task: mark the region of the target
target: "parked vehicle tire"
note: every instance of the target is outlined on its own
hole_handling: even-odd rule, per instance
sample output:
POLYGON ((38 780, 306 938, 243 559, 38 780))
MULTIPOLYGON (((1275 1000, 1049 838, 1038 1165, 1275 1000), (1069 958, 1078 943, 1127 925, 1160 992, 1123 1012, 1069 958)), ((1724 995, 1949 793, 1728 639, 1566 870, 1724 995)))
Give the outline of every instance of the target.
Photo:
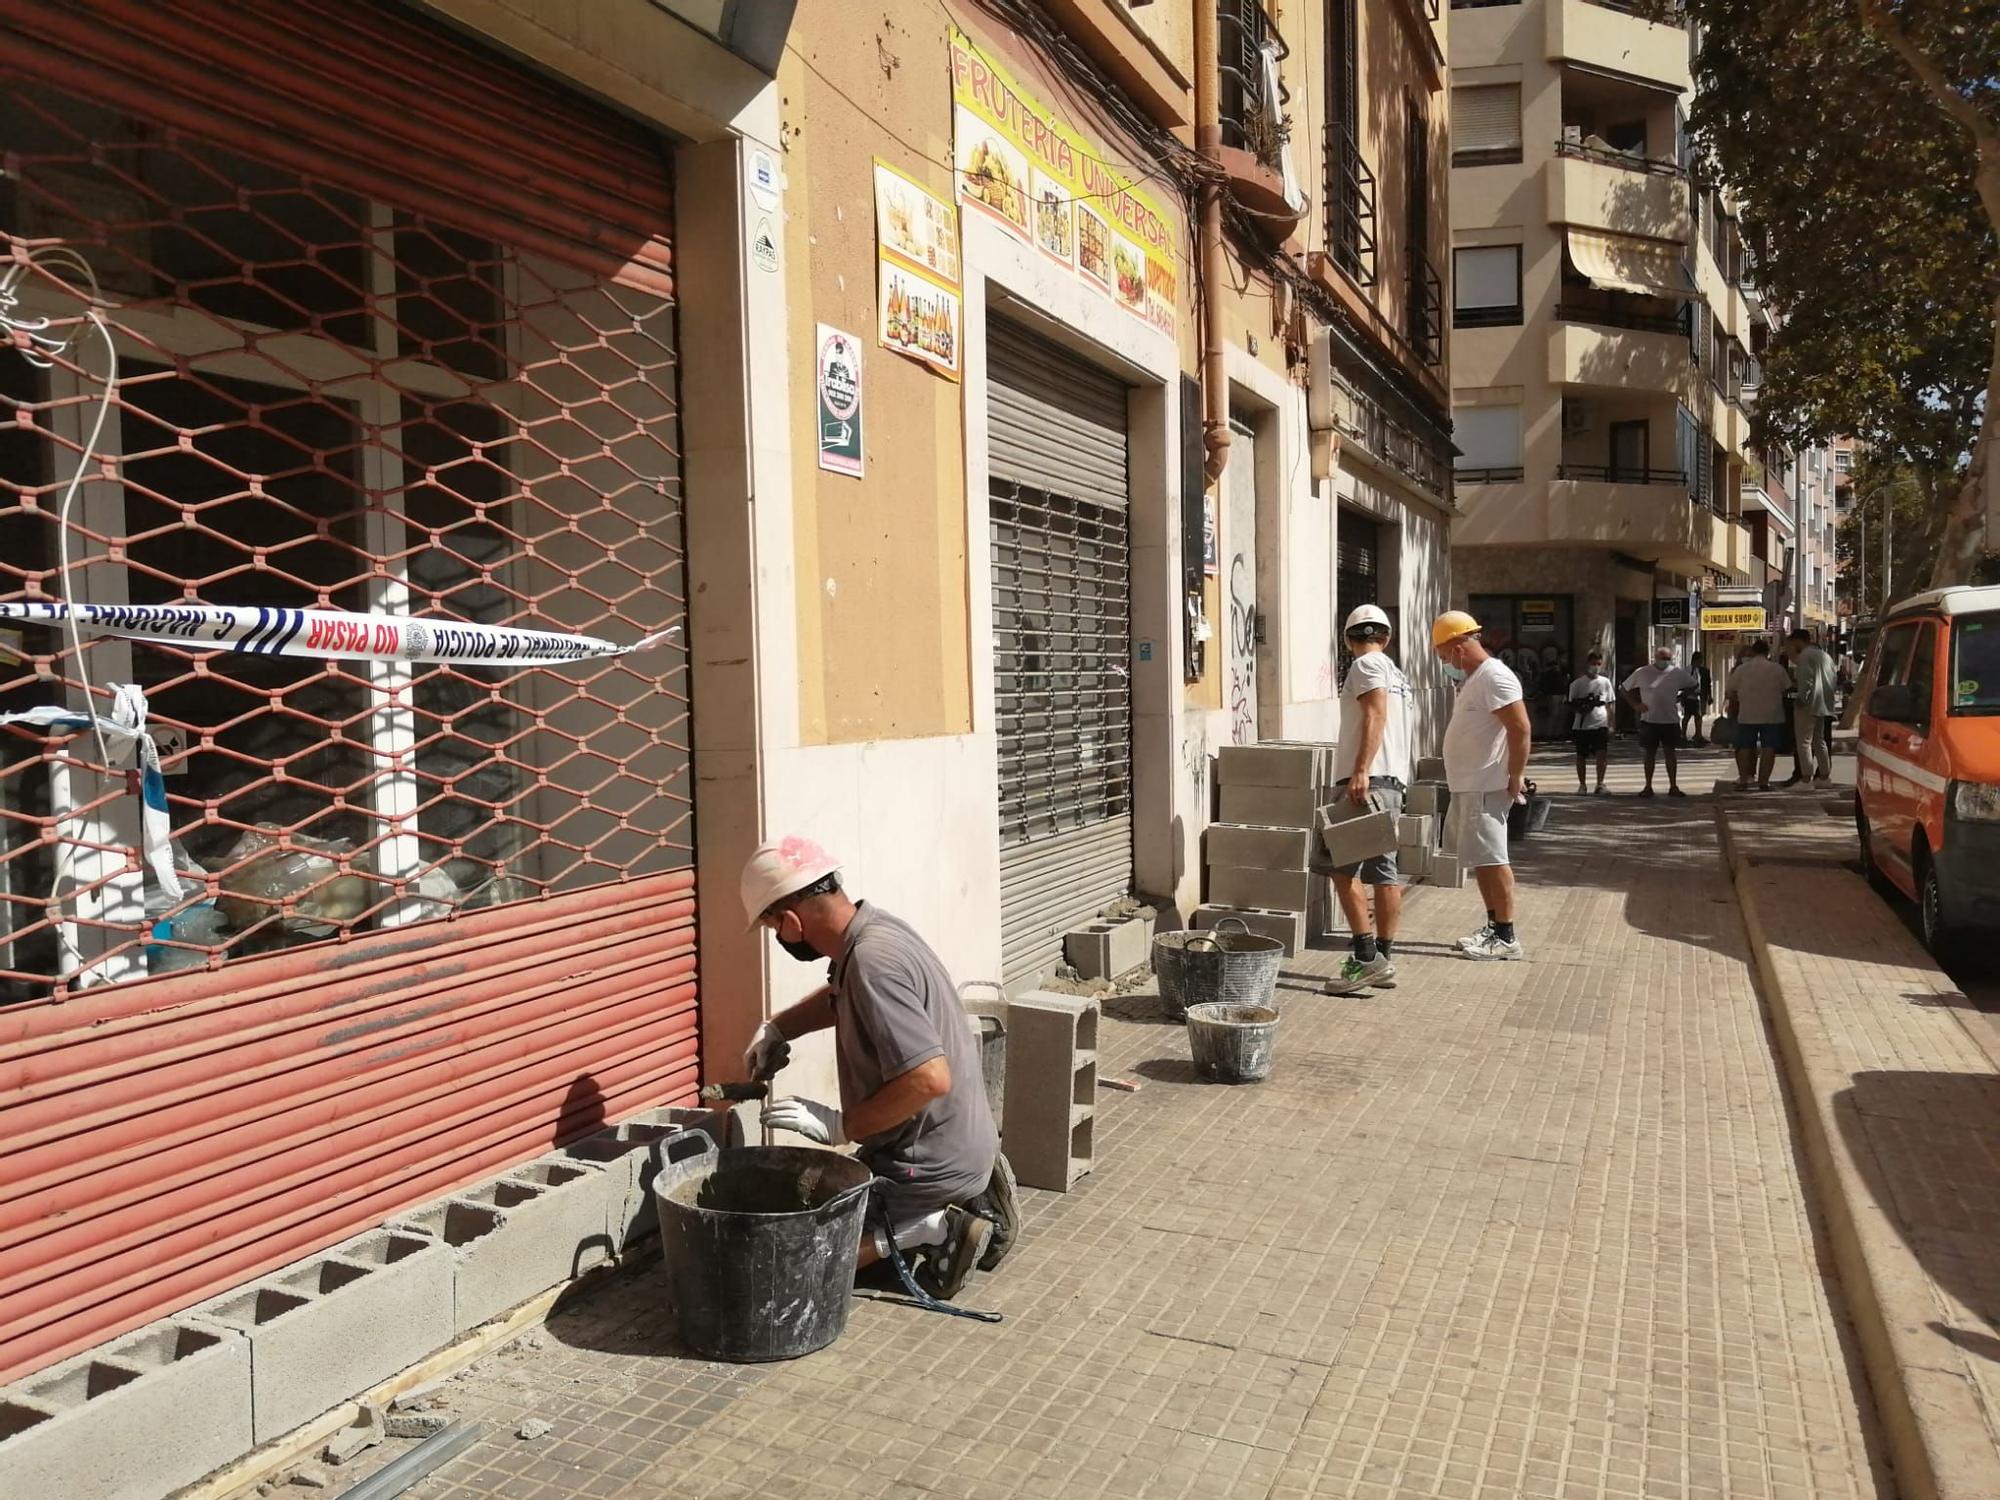
POLYGON ((1935 865, 1925 844, 1920 837, 1914 851, 1913 864, 1921 937, 1926 948, 1942 965, 1957 957, 1959 941, 1957 931, 1945 923, 1942 890, 1935 865))
POLYGON ((1899 894, 1891 881, 1875 859, 1872 849, 1870 824, 1857 796, 1855 816, 1861 862, 1865 877, 1870 887, 1886 899, 1892 899, 1899 894))

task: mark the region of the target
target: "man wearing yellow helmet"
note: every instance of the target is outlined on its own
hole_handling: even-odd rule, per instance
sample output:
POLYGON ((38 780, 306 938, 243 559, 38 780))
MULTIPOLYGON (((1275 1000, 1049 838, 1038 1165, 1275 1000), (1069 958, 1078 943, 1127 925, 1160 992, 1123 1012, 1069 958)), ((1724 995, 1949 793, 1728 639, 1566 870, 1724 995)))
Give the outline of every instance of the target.
POLYGON ((1480 624, 1464 611, 1450 611, 1437 618, 1432 633, 1434 652, 1458 684, 1453 713, 1444 737, 1443 754, 1451 797, 1447 840, 1464 868, 1471 870, 1487 907, 1487 923, 1479 932, 1457 944, 1464 957, 1477 960, 1519 960, 1524 954, 1514 930, 1514 886, 1507 844, 1507 817, 1512 805, 1525 798, 1525 773, 1531 742, 1531 725, 1520 682, 1505 664, 1487 652, 1479 639, 1480 624))

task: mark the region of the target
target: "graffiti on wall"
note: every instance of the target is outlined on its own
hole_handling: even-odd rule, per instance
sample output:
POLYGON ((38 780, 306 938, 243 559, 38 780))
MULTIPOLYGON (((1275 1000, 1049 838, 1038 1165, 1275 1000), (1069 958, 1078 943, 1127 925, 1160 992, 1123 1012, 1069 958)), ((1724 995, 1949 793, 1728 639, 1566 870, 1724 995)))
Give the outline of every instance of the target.
POLYGON ((1205 806, 1209 749, 1205 727, 1197 716, 1181 743, 1183 769, 1189 780, 1193 796, 1193 804, 1197 807, 1205 806))
POLYGON ((1249 560, 1239 551, 1232 556, 1230 570, 1227 693, 1232 744, 1254 743, 1257 737, 1255 689, 1256 617, 1254 579, 1249 560))

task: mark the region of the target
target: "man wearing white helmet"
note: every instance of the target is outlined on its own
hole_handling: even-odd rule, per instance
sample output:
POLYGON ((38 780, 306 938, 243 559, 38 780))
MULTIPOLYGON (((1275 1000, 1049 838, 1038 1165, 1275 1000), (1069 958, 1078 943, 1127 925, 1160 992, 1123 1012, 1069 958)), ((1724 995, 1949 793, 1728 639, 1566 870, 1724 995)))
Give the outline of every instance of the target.
MULTIPOLYGON (((814 1031, 833 1029, 841 1108, 801 1098, 777 1098, 766 1107, 765 1123, 829 1146, 855 1141, 860 1158, 881 1178, 898 1248, 923 1250, 916 1275, 934 1296, 955 1297, 974 1267, 991 1271, 1008 1253, 1017 1229, 1013 1181, 985 1095, 978 1046, 949 975, 936 954, 910 926, 870 903, 856 903, 843 891, 837 862, 813 840, 793 836, 760 845, 742 871, 741 897, 751 928, 766 927, 790 956, 804 962, 831 960, 828 984, 759 1027, 743 1057, 750 1078, 768 1078, 784 1045, 814 1031)), ((871 1223, 861 1245, 861 1266, 886 1257, 890 1246, 871 1223)))
MULTIPOLYGON (((1392 628, 1384 610, 1365 603, 1348 614, 1343 633, 1353 660, 1342 682, 1336 754, 1347 771, 1345 796, 1357 807, 1400 814, 1411 769, 1411 690, 1404 674, 1386 652, 1392 628)), ((1339 975, 1326 984, 1329 994, 1356 994, 1373 987, 1394 987, 1392 953, 1400 919, 1402 882, 1394 850, 1333 871, 1334 886, 1350 931, 1352 952, 1339 975)))

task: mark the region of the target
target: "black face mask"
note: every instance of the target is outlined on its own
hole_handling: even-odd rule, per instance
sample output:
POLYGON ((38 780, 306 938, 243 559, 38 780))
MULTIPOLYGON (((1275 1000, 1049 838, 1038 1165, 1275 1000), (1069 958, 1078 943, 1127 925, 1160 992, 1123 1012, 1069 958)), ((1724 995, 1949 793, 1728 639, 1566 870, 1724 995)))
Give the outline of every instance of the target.
POLYGON ((794 959, 803 962, 821 961, 823 956, 805 940, 794 942, 778 937, 779 945, 794 959))

